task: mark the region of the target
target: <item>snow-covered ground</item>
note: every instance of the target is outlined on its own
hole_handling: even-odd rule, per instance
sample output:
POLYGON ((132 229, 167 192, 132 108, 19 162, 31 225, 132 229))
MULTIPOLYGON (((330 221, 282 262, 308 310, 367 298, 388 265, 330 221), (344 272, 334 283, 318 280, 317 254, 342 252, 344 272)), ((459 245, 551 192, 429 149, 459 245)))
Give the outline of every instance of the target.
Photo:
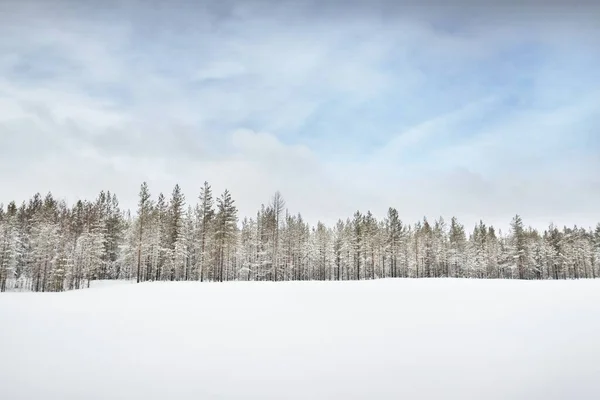
POLYGON ((94 280, 90 282, 90 288, 103 288, 126 284, 135 284, 137 280, 94 280))
POLYGON ((271 283, 161 283, 102 285, 93 289, 59 293, 5 293, 0 295, 0 399, 31 399, 340 399, 600 399, 600 280, 523 282, 519 281, 437 280, 422 279, 349 282, 271 283))

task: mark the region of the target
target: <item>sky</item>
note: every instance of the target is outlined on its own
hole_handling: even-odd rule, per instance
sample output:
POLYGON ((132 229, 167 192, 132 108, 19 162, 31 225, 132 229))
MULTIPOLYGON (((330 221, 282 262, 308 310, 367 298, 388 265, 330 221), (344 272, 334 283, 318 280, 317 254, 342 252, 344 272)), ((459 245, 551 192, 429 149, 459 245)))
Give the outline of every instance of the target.
POLYGON ((141 1, 0 1, 0 202, 23 201, 40 191, 68 201, 95 198, 101 189, 117 193, 122 207, 135 210, 140 183, 147 181, 154 196, 163 191, 168 198, 176 182, 182 186, 188 202, 195 204, 203 181, 209 181, 216 195, 229 188, 242 216, 252 216, 279 189, 291 213, 301 212, 307 221, 331 223, 368 209, 381 218, 393 206, 406 222, 455 216, 470 228, 480 219, 504 228, 517 213, 531 226, 565 225, 594 226, 600 219, 600 4, 585 0, 501 2, 464 0, 460 2, 301 0, 141 1))

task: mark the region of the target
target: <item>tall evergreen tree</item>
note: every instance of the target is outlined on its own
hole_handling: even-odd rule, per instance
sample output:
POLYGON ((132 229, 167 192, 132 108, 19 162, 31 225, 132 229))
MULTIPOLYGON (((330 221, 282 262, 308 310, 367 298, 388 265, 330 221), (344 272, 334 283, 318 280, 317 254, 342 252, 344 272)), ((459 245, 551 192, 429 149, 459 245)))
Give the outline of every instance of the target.
POLYGON ((215 225, 215 241, 217 245, 217 263, 216 267, 217 275, 217 280, 222 282, 225 278, 225 270, 227 259, 230 253, 231 247, 235 239, 237 224, 237 209, 229 191, 225 190, 223 194, 217 199, 217 211, 215 225))
POLYGON ((516 215, 511 222, 511 235, 512 257, 519 279, 525 279, 526 275, 526 260, 527 254, 525 228, 524 230, 523 222, 520 216, 516 215))
POLYGON ((454 277, 464 277, 464 258, 466 242, 466 239, 464 227, 458 223, 457 219, 453 217, 450 224, 449 241, 449 270, 446 275, 454 277))
POLYGON ((281 219, 283 212, 285 208, 285 201, 278 190, 274 195, 270 206, 272 210, 273 214, 273 239, 272 237, 273 249, 272 258, 273 280, 276 281, 278 280, 279 270, 279 263, 280 231, 281 219))
POLYGON ((143 182, 140 188, 138 207, 138 217, 137 221, 138 227, 138 239, 137 262, 137 283, 140 283, 141 277, 142 252, 142 248, 144 241, 144 230, 145 226, 149 221, 150 214, 152 209, 152 204, 151 197, 147 183, 143 182))
POLYGON ((358 211, 355 212, 352 224, 353 226, 353 237, 354 259, 354 271, 356 280, 361 280, 361 268, 363 253, 363 232, 364 218, 362 214, 358 211))
POLYGON ((184 266, 187 255, 185 243, 184 231, 185 225, 185 197, 182 192, 180 187, 177 183, 173 189, 168 211, 168 228, 167 245, 169 268, 169 276, 170 280, 182 280, 184 273, 184 266))
POLYGON ((196 213, 196 222, 199 239, 199 257, 198 278, 201 282, 205 279, 207 255, 207 248, 208 242, 211 236, 213 220, 215 215, 211 186, 205 181, 200 193, 199 202, 196 213))

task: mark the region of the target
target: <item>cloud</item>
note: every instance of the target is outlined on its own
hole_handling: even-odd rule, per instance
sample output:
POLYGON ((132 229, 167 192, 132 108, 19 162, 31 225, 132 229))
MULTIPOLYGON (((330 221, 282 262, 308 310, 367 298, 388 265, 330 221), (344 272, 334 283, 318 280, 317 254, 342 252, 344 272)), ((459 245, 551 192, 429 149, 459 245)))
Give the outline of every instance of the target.
POLYGON ((414 2, 280 2, 260 1, 152 2, 152 7, 138 1, 97 3, 62 1, 48 3, 3 2, 0 9, 0 184, 4 189, 0 201, 23 200, 37 191, 49 191, 71 200, 95 196, 100 189, 117 192, 124 206, 134 208, 139 184, 147 179, 154 194, 170 191, 179 182, 193 202, 203 181, 209 180, 217 192, 230 188, 243 215, 250 215, 277 190, 281 190, 291 211, 331 223, 360 209, 382 216, 390 205, 397 207, 406 220, 458 216, 469 226, 481 218, 500 225, 519 212, 532 224, 573 223, 588 226, 599 220, 600 187, 595 172, 600 170, 597 111, 600 107, 597 39, 600 35, 592 17, 600 15, 594 5, 569 8, 559 3, 542 6, 530 1, 517 11, 512 4, 497 5, 468 2, 450 7, 436 1, 420 6, 414 2))
POLYGON ((230 79, 244 74, 246 71, 244 66, 240 64, 233 62, 215 62, 197 71, 194 78, 199 81, 221 80, 226 79, 230 79))

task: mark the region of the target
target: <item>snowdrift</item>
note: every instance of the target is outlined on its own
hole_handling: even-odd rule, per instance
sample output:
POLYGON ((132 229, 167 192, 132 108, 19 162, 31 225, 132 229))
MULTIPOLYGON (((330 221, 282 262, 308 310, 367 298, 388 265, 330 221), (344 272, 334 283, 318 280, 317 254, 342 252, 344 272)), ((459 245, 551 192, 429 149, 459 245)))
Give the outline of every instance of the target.
POLYGON ((330 399, 600 399, 600 280, 531 282, 434 279, 347 282, 220 283, 154 283, 98 286, 90 289, 60 293, 5 293, 0 296, 0 397, 7 400, 20 399, 330 399))

